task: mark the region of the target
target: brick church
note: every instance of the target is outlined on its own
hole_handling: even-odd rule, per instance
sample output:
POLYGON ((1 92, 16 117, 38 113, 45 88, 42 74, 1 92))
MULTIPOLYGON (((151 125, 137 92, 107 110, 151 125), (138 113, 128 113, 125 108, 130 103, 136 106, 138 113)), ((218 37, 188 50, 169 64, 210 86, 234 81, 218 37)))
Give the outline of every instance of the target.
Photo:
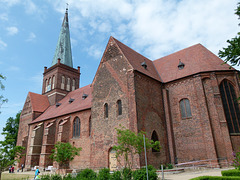
MULTIPOLYGON (((209 159, 219 163, 223 160, 232 161, 232 152, 237 150, 240 146, 240 116, 239 105, 236 99, 240 95, 239 72, 225 63, 201 44, 197 44, 156 60, 150 60, 111 36, 109 40, 92 83, 84 87, 79 87, 80 75, 80 68, 73 68, 68 19, 68 11, 66 11, 51 68, 44 67, 43 77, 42 94, 28 93, 21 115, 20 120, 17 145, 25 147, 25 155, 19 164, 24 163, 26 168, 37 166, 43 168, 52 165, 56 166, 49 157, 56 142, 69 142, 76 147, 82 147, 81 154, 68 164, 71 169, 81 169, 86 168, 99 169, 107 166, 112 170, 121 168, 115 157, 115 151, 111 148, 117 144, 116 129, 121 125, 137 133, 142 130, 146 132, 147 138, 161 141, 161 151, 151 150, 147 151, 148 163, 158 168, 160 164, 171 163, 179 163, 209 159)), ((134 155, 134 169, 145 165, 144 156, 134 155)))

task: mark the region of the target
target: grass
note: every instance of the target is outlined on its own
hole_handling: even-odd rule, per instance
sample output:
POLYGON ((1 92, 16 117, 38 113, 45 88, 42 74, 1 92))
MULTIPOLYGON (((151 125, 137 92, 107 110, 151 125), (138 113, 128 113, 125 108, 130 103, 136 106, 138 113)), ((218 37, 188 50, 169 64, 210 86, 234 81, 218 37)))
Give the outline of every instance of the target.
POLYGON ((2 173, 2 180, 24 180, 28 179, 30 180, 34 178, 34 175, 32 174, 28 174, 14 173, 2 173))

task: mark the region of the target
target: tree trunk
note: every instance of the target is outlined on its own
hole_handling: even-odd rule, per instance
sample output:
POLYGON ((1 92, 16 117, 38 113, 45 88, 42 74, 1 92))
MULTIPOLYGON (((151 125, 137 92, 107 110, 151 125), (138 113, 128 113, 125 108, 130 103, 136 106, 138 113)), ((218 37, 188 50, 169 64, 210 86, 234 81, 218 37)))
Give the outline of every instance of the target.
POLYGON ((1 180, 2 171, 0 171, 0 180, 1 180))

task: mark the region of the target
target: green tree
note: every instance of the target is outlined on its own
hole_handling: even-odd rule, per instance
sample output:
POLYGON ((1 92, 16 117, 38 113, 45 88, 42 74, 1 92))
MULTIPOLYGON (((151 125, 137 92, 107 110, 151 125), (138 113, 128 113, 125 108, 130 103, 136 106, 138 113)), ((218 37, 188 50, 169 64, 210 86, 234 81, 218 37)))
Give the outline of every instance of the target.
POLYGON ((58 142, 54 145, 54 149, 51 151, 53 152, 50 157, 50 158, 57 162, 59 164, 59 168, 67 169, 69 165, 69 162, 73 160, 75 156, 79 156, 82 149, 81 147, 79 148, 77 148, 73 146, 68 142, 66 143, 62 142, 58 142))
POLYGON ((20 119, 21 111, 17 113, 15 118, 11 117, 7 119, 6 125, 3 129, 3 132, 0 134, 4 135, 4 141, 0 141, 0 145, 2 148, 2 149, 9 158, 10 160, 14 160, 16 152, 14 151, 17 151, 19 147, 16 147, 17 139, 19 124, 20 119))
POLYGON ((19 161, 20 158, 21 160, 22 154, 23 156, 22 151, 26 148, 19 146, 17 146, 13 149, 15 149, 14 154, 14 159, 7 154, 4 149, 0 148, 0 180, 1 180, 1 175, 3 171, 7 169, 10 165, 13 165, 15 161, 19 161))
MULTIPOLYGON (((113 149, 116 150, 116 157, 119 163, 120 163, 120 157, 123 157, 124 159, 124 167, 126 168, 132 169, 133 156, 136 154, 140 154, 139 155, 144 151, 144 142, 143 135, 146 135, 146 133, 142 131, 137 134, 130 130, 123 127, 120 128, 122 129, 117 129, 116 127, 117 133, 117 141, 118 145, 114 146, 113 149)), ((156 150, 160 150, 161 146, 159 141, 148 140, 150 139, 146 138, 145 139, 146 150, 152 148, 156 150)))
MULTIPOLYGON (((232 66, 239 65, 240 63, 240 32, 238 32, 238 35, 230 40, 227 40, 228 45, 229 44, 227 48, 223 48, 223 50, 220 50, 218 54, 220 58, 224 58, 225 62, 230 62, 232 66)), ((235 13, 238 17, 239 20, 240 18, 240 1, 237 5, 237 9, 235 9, 235 13)), ((240 27, 240 22, 239 25, 240 27)))
MULTIPOLYGON (((5 80, 7 78, 5 77, 0 73, 0 90, 4 90, 5 88, 5 87, 2 82, 2 80, 5 80)), ((7 99, 2 96, 4 95, 0 95, 0 107, 1 109, 1 105, 9 100, 7 100, 7 99)), ((1 110, 0 112, 1 114, 1 110)))

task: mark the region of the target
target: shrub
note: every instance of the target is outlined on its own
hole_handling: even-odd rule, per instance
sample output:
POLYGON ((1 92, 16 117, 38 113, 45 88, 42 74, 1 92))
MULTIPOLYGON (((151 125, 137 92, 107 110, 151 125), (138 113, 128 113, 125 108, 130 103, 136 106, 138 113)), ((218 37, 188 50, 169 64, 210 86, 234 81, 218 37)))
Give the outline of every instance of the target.
POLYGON ((233 152, 234 160, 233 161, 233 165, 235 168, 236 169, 240 170, 240 152, 234 153, 236 152, 233 152))
POLYGON ((123 180, 121 174, 121 172, 119 171, 114 171, 112 175, 111 176, 111 180, 123 180))
POLYGON ((96 179, 101 180, 109 180, 110 178, 110 172, 109 168, 104 168, 100 170, 98 176, 98 178, 96 179))
POLYGON ((132 170, 128 168, 125 168, 122 170, 123 180, 131 180, 132 178, 132 170))
POLYGON ((51 175, 51 180, 62 180, 62 176, 58 174, 54 174, 56 175, 51 175))
POLYGON ((167 169, 173 169, 173 165, 171 164, 167 164, 167 169))
POLYGON ((51 180, 51 179, 50 175, 41 175, 41 180, 51 180))
POLYGON ((219 176, 202 176, 198 177, 190 179, 191 180, 239 180, 239 177, 234 177, 230 176, 226 177, 225 175, 225 177, 219 176))
MULTIPOLYGON (((145 180, 147 179, 146 168, 144 168, 146 167, 142 168, 133 172, 133 180, 145 180)), ((157 180, 157 176, 158 178, 156 171, 156 170, 153 166, 149 165, 148 168, 148 176, 149 180, 157 180)))
MULTIPOLYGON (((240 176, 240 170, 236 169, 230 169, 232 170, 227 170, 221 171, 222 176, 240 176)), ((239 178, 240 180, 240 177, 239 178)))
POLYGON ((81 171, 77 174, 76 179, 84 179, 89 180, 96 179, 97 178, 97 174, 92 170, 87 168, 88 169, 85 169, 81 171))
POLYGON ((67 176, 65 176, 64 175, 63 180, 74 180, 76 178, 72 177, 72 175, 71 174, 67 174, 67 176))

